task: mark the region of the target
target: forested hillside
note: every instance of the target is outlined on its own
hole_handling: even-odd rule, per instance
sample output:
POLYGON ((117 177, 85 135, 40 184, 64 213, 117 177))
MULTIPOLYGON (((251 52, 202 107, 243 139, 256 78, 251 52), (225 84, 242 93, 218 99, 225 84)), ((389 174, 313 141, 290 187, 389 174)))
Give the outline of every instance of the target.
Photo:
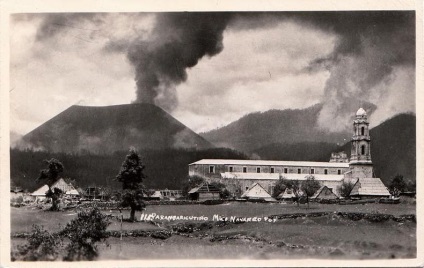
MULTIPOLYGON (((416 181, 416 116, 412 114, 400 114, 392 118, 375 127, 370 130, 371 140, 371 155, 373 163, 375 175, 376 177, 380 177, 385 184, 388 185, 390 181, 395 175, 400 174, 409 180, 416 181)), ((350 143, 346 143, 342 148, 350 155, 350 143)))
POLYGON ((231 148, 248 153, 256 151, 265 146, 276 143, 289 144, 293 144, 307 142, 317 142, 338 143, 343 144, 346 138, 350 137, 350 132, 339 132, 331 133, 317 127, 317 118, 322 105, 318 104, 311 107, 304 109, 271 110, 264 112, 251 113, 219 129, 200 134, 206 139, 217 146, 231 148))
MULTIPOLYGON (((36 184, 35 180, 39 174, 40 170, 46 168, 44 159, 56 158, 64 164, 65 170, 61 177, 75 179, 78 186, 84 187, 93 185, 100 186, 109 186, 116 189, 120 189, 121 184, 114 180, 119 171, 127 153, 128 152, 121 151, 108 155, 86 154, 73 154, 57 153, 37 152, 29 150, 22 151, 15 149, 11 149, 11 177, 12 183, 16 186, 20 186, 27 190, 32 191, 42 185, 36 184)), ((145 165, 145 174, 147 178, 145 181, 145 185, 150 188, 157 188, 180 189, 182 185, 182 181, 188 176, 188 164, 204 158, 220 158, 243 159, 248 158, 243 154, 230 149, 214 148, 213 149, 197 150, 174 149, 164 150, 149 150, 139 151, 145 165)))

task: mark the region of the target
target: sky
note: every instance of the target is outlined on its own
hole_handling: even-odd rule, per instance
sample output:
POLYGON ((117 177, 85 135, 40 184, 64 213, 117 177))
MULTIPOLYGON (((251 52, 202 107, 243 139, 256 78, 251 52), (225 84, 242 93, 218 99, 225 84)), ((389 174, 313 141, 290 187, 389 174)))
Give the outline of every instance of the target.
POLYGON ((368 111, 372 127, 401 112, 415 112, 415 13, 410 11, 375 11, 371 12, 250 12, 190 13, 85 13, 15 14, 11 16, 10 41, 10 101, 11 133, 24 135, 72 105, 102 106, 140 102, 156 104, 196 132, 203 132, 224 126, 249 113, 274 109, 301 109, 319 103, 323 105, 316 127, 331 131, 350 130, 351 116, 362 105, 368 111))

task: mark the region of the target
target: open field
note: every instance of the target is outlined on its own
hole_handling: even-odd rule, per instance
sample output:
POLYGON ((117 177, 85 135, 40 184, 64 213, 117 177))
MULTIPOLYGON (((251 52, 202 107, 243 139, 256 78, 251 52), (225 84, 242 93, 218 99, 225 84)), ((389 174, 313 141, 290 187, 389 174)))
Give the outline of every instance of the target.
MULTIPOLYGON (((247 217, 259 217, 284 214, 326 212, 354 212, 396 215, 415 214, 415 205, 403 204, 391 205, 387 204, 337 205, 312 204, 308 211, 305 205, 283 204, 228 203, 220 205, 209 206, 203 205, 149 206, 145 214, 155 213, 166 216, 205 216, 210 219, 204 227, 199 227, 203 221, 190 222, 199 228, 190 231, 174 232, 168 239, 157 239, 150 237, 132 237, 131 232, 135 230, 152 231, 169 231, 184 221, 164 221, 156 220, 156 225, 147 222, 123 223, 123 228, 127 235, 121 240, 117 237, 109 237, 110 248, 99 244, 100 260, 105 259, 204 258, 252 258, 256 259, 279 258, 304 258, 308 257, 350 259, 412 258, 416 256, 416 223, 410 220, 399 222, 392 220, 374 222, 344 218, 332 213, 322 216, 279 219, 274 222, 261 222, 231 223, 220 225, 212 220, 213 215, 247 217)), ((37 209, 25 208, 11 208, 12 233, 31 231, 31 224, 43 225, 47 230, 56 231, 60 229, 59 224, 63 225, 76 216, 76 211, 54 212, 45 212, 37 209)), ((115 218, 107 229, 111 231, 120 231, 120 222, 115 218)), ((25 242, 25 240, 13 238, 12 247, 25 242)), ((104 211, 118 216, 118 211, 104 211)), ((128 217, 128 211, 124 211, 124 217, 128 217)))
MULTIPOLYGON (((219 205, 162 205, 148 206, 145 214, 155 213, 158 215, 170 216, 174 215, 189 216, 205 216, 211 219, 216 214, 223 216, 253 217, 255 216, 260 217, 281 214, 319 212, 352 212, 375 213, 389 214, 397 216, 405 214, 416 214, 416 206, 412 204, 400 203, 402 204, 385 204, 373 203, 353 205, 322 204, 316 203, 311 203, 309 209, 304 205, 298 205, 290 203, 272 203, 268 204, 258 203, 226 203, 219 205)), ((42 225, 47 229, 53 231, 57 231, 77 215, 76 211, 72 210, 61 212, 48 212, 32 207, 27 207, 17 208, 11 207, 11 232, 31 232, 32 224, 42 225)), ((111 211, 105 211, 105 213, 118 216, 120 211, 113 210, 111 211)), ((123 210, 124 218, 129 216, 129 210, 123 210)), ((138 218, 141 212, 136 212, 138 218)), ((129 228, 134 225, 130 224, 129 228)))

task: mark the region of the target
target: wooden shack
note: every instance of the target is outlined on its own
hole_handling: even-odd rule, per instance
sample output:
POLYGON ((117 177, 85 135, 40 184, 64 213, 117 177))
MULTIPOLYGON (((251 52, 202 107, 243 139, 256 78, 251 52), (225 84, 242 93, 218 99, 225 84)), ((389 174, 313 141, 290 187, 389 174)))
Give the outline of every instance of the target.
POLYGON ((204 183, 201 186, 191 189, 188 193, 191 200, 197 200, 201 201, 208 200, 219 200, 221 191, 215 186, 211 184, 204 183))
POLYGON ((320 200, 334 200, 340 198, 335 194, 333 193, 332 189, 331 189, 326 186, 323 186, 310 198, 317 201, 320 200))
POLYGON ((350 194, 351 197, 355 197, 361 199, 385 198, 391 197, 390 196, 390 194, 387 188, 382 182, 379 178, 359 178, 355 184, 354 185, 352 190, 350 194))

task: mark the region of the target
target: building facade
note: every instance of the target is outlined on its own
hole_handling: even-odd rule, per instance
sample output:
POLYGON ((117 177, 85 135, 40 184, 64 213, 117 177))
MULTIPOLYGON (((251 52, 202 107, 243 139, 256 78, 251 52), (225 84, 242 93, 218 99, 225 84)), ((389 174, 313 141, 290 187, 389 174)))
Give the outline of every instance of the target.
POLYGON ((307 176, 312 175, 323 184, 330 188, 334 188, 342 182, 345 173, 349 171, 349 163, 316 162, 284 161, 248 160, 214 159, 204 159, 189 165, 189 176, 197 175, 204 178, 209 182, 213 181, 223 183, 229 186, 233 192, 240 191, 243 193, 254 183, 258 183, 271 194, 276 182, 282 177, 291 180, 305 180, 307 176))
MULTIPOLYGON (((332 154, 329 162, 280 161, 256 160, 209 159, 205 159, 189 164, 189 175, 192 176, 196 175, 204 178, 209 182, 214 181, 226 184, 229 190, 239 196, 249 189, 252 184, 258 183, 272 195, 274 187, 279 178, 283 177, 289 180, 296 180, 301 181, 306 180, 308 176, 312 176, 320 182, 321 186, 325 186, 339 196, 339 187, 344 181, 348 180, 354 183, 361 178, 373 178, 373 171, 371 157, 371 141, 369 133, 369 124, 365 110, 361 108, 356 112, 356 117, 353 123, 353 135, 351 141, 351 155, 350 160, 344 152, 332 154)), ((373 179, 381 181, 378 177, 373 179)))

